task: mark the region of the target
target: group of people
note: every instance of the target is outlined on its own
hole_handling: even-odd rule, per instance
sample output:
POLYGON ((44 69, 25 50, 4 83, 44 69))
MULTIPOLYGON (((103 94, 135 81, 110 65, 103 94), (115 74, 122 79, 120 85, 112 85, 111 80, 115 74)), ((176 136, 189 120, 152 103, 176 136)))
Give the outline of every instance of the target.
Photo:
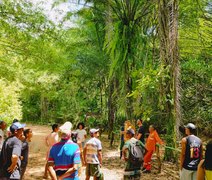
POLYGON ((26 169, 28 162, 29 143, 31 140, 33 133, 32 135, 32 130, 29 128, 25 128, 24 130, 25 124, 22 124, 16 119, 15 118, 12 124, 8 129, 8 133, 6 134, 3 132, 5 131, 7 126, 6 122, 5 122, 1 120, 0 123, 0 180, 8 180, 12 179, 16 180, 23 179, 26 169))
MULTIPOLYGON (((157 158, 159 161, 159 165, 160 167, 160 162, 159 145, 164 145, 165 148, 167 148, 164 143, 160 138, 153 124, 149 126, 149 133, 148 137, 145 142, 145 130, 142 124, 142 119, 137 120, 138 129, 137 134, 131 126, 126 129, 122 126, 121 133, 121 142, 120 151, 121 149, 120 157, 126 161, 126 165, 124 173, 124 179, 128 180, 129 179, 140 179, 142 173, 151 173, 151 158, 154 152, 156 152, 157 158), (124 139, 124 135, 126 136, 124 139)), ((196 127, 193 123, 188 123, 185 127, 185 137, 181 141, 180 165, 180 180, 212 180, 212 141, 209 141, 206 147, 205 158, 206 159, 202 160, 203 154, 203 145, 201 140, 196 135, 196 127)))
POLYGON ((71 131, 73 125, 69 122, 65 122, 60 128, 57 124, 52 125, 52 131, 45 139, 46 145, 48 146, 46 167, 45 167, 44 178, 48 178, 48 173, 53 180, 78 180, 80 176, 81 170, 80 172, 81 166, 86 166, 86 180, 89 180, 92 175, 95 180, 99 179, 103 179, 103 175, 100 170, 100 168, 102 165, 102 148, 101 141, 98 139, 99 135, 99 129, 90 129, 89 133, 90 135, 90 139, 86 140, 87 136, 87 132, 84 128, 84 123, 79 123, 76 131, 71 131))
POLYGON ((145 130, 143 124, 142 119, 138 119, 137 122, 138 129, 137 134, 134 129, 130 126, 126 129, 123 126, 121 130, 121 135, 120 158, 122 158, 126 161, 126 165, 124 173, 124 179, 140 179, 141 173, 141 172, 146 173, 150 173, 151 171, 151 158, 156 149, 156 144, 164 144, 162 140, 160 138, 154 126, 155 125, 150 125, 149 128, 149 135, 145 143, 145 130), (124 135, 126 136, 124 139, 124 135))
MULTIPOLYGON (((86 166, 86 180, 89 180, 91 176, 95 180, 105 179, 100 169, 102 165, 102 145, 99 136, 99 129, 89 129, 90 138, 88 139, 84 124, 83 123, 79 123, 76 131, 72 131, 72 122, 66 122, 62 125, 54 124, 52 126, 52 132, 46 136, 45 141, 48 148, 44 176, 47 179, 49 174, 52 180, 79 180, 82 166, 86 166)), ((151 159, 154 152, 156 152, 158 159, 159 155, 158 145, 164 145, 164 142, 160 138, 153 124, 149 126, 149 134, 147 138, 145 138, 145 130, 141 119, 137 120, 138 131, 130 126, 121 130, 121 148, 120 158, 127 162, 123 174, 123 180, 135 180, 140 179, 142 173, 151 173, 151 159)), ((24 175, 28 162, 29 143, 32 137, 32 130, 25 127, 25 124, 21 124, 18 120, 14 120, 12 124, 9 128, 9 133, 5 134, 4 135, 7 125, 4 121, 0 121, 0 180, 17 180, 24 179, 24 175)), ((196 127, 193 123, 188 123, 185 127, 185 132, 186 136, 182 139, 181 144, 182 145, 180 159, 180 180, 212 180, 212 140, 206 145, 205 159, 202 159, 203 155, 203 145, 201 140, 195 135, 196 127)))

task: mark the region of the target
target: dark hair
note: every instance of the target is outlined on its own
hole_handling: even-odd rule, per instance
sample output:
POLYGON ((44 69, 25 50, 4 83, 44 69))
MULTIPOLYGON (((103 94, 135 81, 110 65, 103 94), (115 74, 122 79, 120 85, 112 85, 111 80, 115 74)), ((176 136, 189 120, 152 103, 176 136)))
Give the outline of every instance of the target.
POLYGON ((72 132, 71 134, 71 138, 74 143, 77 143, 78 133, 76 132, 72 132))
POLYGON ((17 119, 15 119, 14 118, 13 123, 19 122, 19 120, 17 119))
POLYGON ((140 117, 138 120, 142 123, 143 123, 143 121, 140 117))
POLYGON ((154 125, 152 123, 149 127, 151 126, 154 130, 156 129, 154 125))
POLYGON ((58 124, 53 124, 52 127, 53 133, 55 129, 58 128, 58 124))
POLYGON ((0 121, 0 125, 3 125, 5 122, 1 120, 0 121))
POLYGON ((81 123, 78 123, 77 128, 78 130, 80 125, 81 125, 83 130, 85 126, 83 122, 79 122, 81 123))
POLYGON ((196 129, 188 128, 191 134, 196 135, 196 129))
POLYGON ((205 158, 204 165, 206 170, 212 170, 212 140, 210 140, 206 146, 205 158))
POLYGON ((25 137, 26 139, 27 137, 27 136, 31 130, 32 129, 25 129, 23 133, 25 137))

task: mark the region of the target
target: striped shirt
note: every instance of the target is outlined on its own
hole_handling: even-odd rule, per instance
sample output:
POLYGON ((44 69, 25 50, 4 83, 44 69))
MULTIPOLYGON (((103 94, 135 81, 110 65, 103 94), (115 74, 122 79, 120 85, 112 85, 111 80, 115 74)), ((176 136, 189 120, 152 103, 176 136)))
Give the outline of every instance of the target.
MULTIPOLYGON (((59 176, 65 173, 68 169, 73 167, 75 163, 76 164, 80 164, 80 152, 79 147, 77 144, 70 140, 61 140, 61 141, 53 145, 50 151, 48 162, 53 162, 54 164, 54 169, 57 175, 58 176, 59 176)), ((70 176, 63 179, 64 180, 79 180, 78 173, 78 171, 73 172, 70 176)))
POLYGON ((92 138, 87 142, 85 146, 86 148, 86 162, 89 164, 98 164, 100 163, 98 157, 98 151, 101 150, 102 150, 102 148, 101 141, 98 139, 94 137, 92 138))

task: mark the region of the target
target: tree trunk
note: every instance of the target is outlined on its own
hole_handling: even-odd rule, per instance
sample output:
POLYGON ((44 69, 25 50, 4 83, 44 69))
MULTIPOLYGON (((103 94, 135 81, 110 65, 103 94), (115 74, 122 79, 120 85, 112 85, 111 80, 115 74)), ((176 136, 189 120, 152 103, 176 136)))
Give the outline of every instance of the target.
MULTIPOLYGON (((179 77, 180 73, 179 68, 179 62, 178 41, 177 43, 178 33, 177 29, 178 25, 178 0, 158 0, 159 16, 159 24, 160 46, 160 55, 162 71, 165 73, 166 77, 162 77, 161 88, 161 98, 164 105, 164 109, 165 113, 164 119, 167 125, 167 134, 166 141, 167 145, 172 147, 176 147, 176 139, 179 135, 178 128, 180 124, 181 115, 180 106, 180 84, 179 77)), ((176 160, 176 154, 172 150, 166 149, 165 154, 165 160, 176 160)))
POLYGON ((110 83, 109 88, 108 105, 108 122, 109 128, 108 137, 110 140, 110 146, 112 147, 114 140, 114 125, 115 119, 116 107, 115 98, 116 98, 114 93, 115 87, 115 80, 113 79, 110 83))

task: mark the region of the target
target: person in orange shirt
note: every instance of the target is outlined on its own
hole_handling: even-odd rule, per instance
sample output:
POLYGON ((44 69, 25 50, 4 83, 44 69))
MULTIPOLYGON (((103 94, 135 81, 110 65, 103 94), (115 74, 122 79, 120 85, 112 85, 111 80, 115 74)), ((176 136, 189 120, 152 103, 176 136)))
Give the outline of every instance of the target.
POLYGON ((155 150, 156 144, 162 144, 160 145, 164 144, 162 140, 160 138, 156 130, 155 129, 154 125, 150 125, 149 127, 149 131, 150 133, 146 141, 145 147, 147 150, 147 152, 144 157, 143 172, 144 173, 150 173, 151 171, 151 158, 155 150))

